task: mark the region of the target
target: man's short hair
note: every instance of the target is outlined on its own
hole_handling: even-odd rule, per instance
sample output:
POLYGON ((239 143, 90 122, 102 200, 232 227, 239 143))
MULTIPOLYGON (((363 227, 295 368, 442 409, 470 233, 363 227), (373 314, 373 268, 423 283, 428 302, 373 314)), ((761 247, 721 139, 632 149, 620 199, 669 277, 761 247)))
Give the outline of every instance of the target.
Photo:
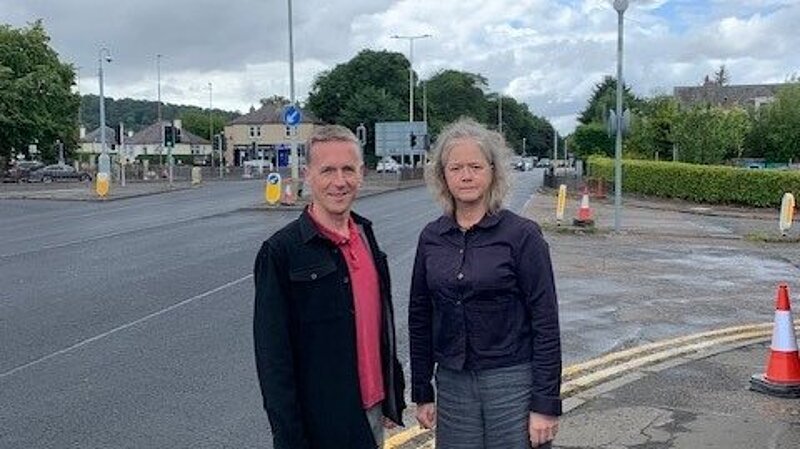
POLYGON ((359 140, 351 130, 341 125, 325 125, 315 127, 312 133, 309 137, 306 144, 306 164, 310 166, 313 150, 315 144, 327 142, 348 142, 353 144, 356 150, 360 162, 363 162, 363 156, 361 146, 359 140))

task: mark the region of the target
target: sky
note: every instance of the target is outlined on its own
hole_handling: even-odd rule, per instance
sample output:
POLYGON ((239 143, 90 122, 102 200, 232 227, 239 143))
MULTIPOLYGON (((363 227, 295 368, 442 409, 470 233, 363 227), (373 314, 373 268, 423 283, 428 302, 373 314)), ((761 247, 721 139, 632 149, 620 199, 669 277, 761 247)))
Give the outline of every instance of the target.
MULTIPOLYGON (((316 76, 353 57, 362 49, 397 51, 408 57, 409 40, 393 39, 391 35, 432 35, 414 43, 414 69, 423 80, 447 68, 482 74, 488 81, 489 89, 526 103, 534 114, 548 118, 563 135, 574 130, 577 114, 585 107, 594 85, 606 75, 616 75, 617 15, 610 0, 294 0, 293 7, 294 67, 297 100, 305 100, 316 76)), ((114 60, 103 64, 105 96, 157 100, 159 66, 162 101, 245 112, 261 98, 277 95, 290 96, 288 0, 0 0, 0 22, 19 27, 41 18, 61 59, 78 67, 80 93, 98 94, 98 55, 101 48, 108 48, 114 60)), ((800 0, 631 0, 624 21, 624 79, 638 96, 670 94, 675 85, 698 85, 724 63, 734 84, 780 83, 800 73, 800 0)))

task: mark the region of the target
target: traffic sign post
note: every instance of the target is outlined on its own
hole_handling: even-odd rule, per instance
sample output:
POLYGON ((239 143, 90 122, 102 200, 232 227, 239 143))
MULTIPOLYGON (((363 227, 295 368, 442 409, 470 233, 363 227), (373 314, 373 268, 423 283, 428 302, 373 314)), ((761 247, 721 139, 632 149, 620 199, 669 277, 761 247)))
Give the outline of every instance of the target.
MULTIPOLYGON (((286 126, 291 127, 291 178, 292 182, 290 186, 293 195, 298 190, 296 185, 299 181, 299 164, 296 137, 296 128, 302 121, 302 113, 295 103, 291 103, 284 108, 283 115, 283 120, 286 126)), ((294 101, 294 97, 292 94, 292 101, 294 101)))
POLYGON ((299 108, 294 104, 290 104, 285 107, 283 111, 283 121, 286 126, 296 126, 300 124, 302 120, 302 114, 299 108))

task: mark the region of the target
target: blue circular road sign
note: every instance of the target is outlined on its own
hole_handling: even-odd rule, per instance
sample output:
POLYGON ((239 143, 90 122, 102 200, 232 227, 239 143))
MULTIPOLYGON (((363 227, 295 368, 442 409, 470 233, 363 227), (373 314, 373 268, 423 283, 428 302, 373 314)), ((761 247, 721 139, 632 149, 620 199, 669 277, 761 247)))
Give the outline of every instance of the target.
POLYGON ((299 108, 294 104, 290 104, 285 107, 283 113, 283 120, 286 126, 297 126, 302 120, 302 114, 299 108))

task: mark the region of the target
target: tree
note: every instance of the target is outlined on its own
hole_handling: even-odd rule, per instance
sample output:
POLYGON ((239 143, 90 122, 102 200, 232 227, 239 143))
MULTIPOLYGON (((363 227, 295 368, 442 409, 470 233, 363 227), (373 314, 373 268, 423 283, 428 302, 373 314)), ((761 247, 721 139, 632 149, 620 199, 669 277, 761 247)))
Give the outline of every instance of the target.
POLYGON ((375 122, 396 120, 403 116, 404 106, 400 100, 388 94, 385 90, 376 88, 372 86, 366 86, 354 94, 343 107, 339 123, 353 130, 363 123, 367 130, 367 144, 364 150, 367 162, 371 164, 375 151, 375 122))
POLYGON ((445 125, 454 121, 463 116, 469 116, 481 123, 487 124, 488 110, 491 107, 484 93, 487 88, 487 80, 481 75, 453 70, 445 70, 438 73, 426 81, 429 113, 429 132, 434 135, 438 134, 445 125))
POLYGON ((641 111, 634 116, 631 133, 626 143, 626 148, 635 153, 650 158, 655 158, 657 153, 661 159, 672 154, 674 141, 672 131, 678 112, 678 103, 670 96, 663 95, 642 101, 641 111))
MULTIPOLYGON (((340 64, 330 71, 323 72, 316 77, 309 95, 307 105, 310 109, 320 120, 330 123, 341 123, 345 105, 354 104, 348 100, 367 87, 382 90, 387 96, 404 103, 407 108, 408 103, 403 101, 408 95, 408 62, 403 54, 385 51, 363 50, 346 63, 340 64)), ((393 117, 399 120, 403 117, 393 117)))
POLYGON ((723 63, 715 73, 714 71, 713 83, 719 86, 724 86, 729 84, 730 75, 726 68, 726 67, 723 63))
POLYGON ((750 129, 750 121, 746 111, 739 108, 727 109, 716 107, 695 107, 690 109, 679 111, 673 130, 673 137, 678 149, 678 158, 682 161, 704 164, 718 164, 728 158, 735 157, 741 157, 745 137, 750 129))
POLYGON ((606 127, 599 123, 582 124, 576 128, 569 140, 571 144, 572 150, 578 157, 584 158, 594 154, 604 155, 610 157, 614 157, 614 143, 609 136, 606 127))
POLYGON ((797 161, 800 157, 800 83, 794 82, 785 87, 779 89, 774 102, 766 107, 765 116, 766 133, 768 140, 768 146, 765 156, 769 161, 780 162, 797 161))
POLYGON ((50 39, 40 20, 27 27, 16 29, 8 25, 0 25, 0 158, 8 159, 13 151, 28 155, 28 145, 36 143, 44 160, 55 160, 57 153, 55 146, 58 140, 64 143, 67 156, 71 153, 77 142, 77 118, 80 98, 71 91, 75 76, 74 67, 60 61, 57 54, 49 45, 50 39))
POLYGON ((285 106, 291 103, 289 99, 279 95, 273 95, 267 98, 263 98, 259 100, 262 106, 269 105, 279 106, 280 107, 285 106))
MULTIPOLYGON (((124 123, 125 129, 136 132, 157 122, 157 101, 139 100, 127 98, 116 100, 105 96, 106 122, 109 126, 115 126, 120 123, 124 123)), ((162 107, 162 119, 169 121, 180 118, 186 121, 187 117, 191 123, 193 115, 204 121, 205 125, 198 124, 196 129, 207 129, 197 135, 205 137, 208 133, 208 110, 197 106, 179 105, 164 103, 162 107), (206 118, 201 118, 204 114, 206 118)), ((83 95, 82 100, 81 111, 82 123, 89 130, 93 130, 99 127, 99 97, 95 95, 83 95)), ((239 113, 221 110, 214 108, 213 112, 216 131, 221 129, 218 124, 224 124, 239 116, 239 113)))
MULTIPOLYGON (((580 114, 578 119, 579 123, 584 124, 596 123, 603 124, 607 121, 608 111, 616 108, 616 78, 607 75, 602 81, 596 84, 586 107, 580 114)), ((641 100, 631 93, 629 86, 623 85, 623 108, 635 112, 641 107, 641 100)))
MULTIPOLYGON (((509 146, 518 154, 522 154, 522 139, 525 138, 525 156, 535 155, 540 157, 550 154, 554 131, 552 125, 544 119, 533 114, 527 104, 518 102, 512 97, 502 96, 502 111, 503 133, 509 146)), ((499 96, 491 93, 488 97, 489 103, 489 126, 495 126, 498 122, 498 102, 499 96)))
POLYGON ((209 136, 209 132, 212 131, 209 125, 209 117, 213 127, 213 132, 216 134, 222 131, 228 120, 221 114, 213 112, 210 117, 208 111, 199 111, 189 110, 181 114, 181 120, 182 128, 198 136, 206 139, 212 142, 212 136, 209 136))

